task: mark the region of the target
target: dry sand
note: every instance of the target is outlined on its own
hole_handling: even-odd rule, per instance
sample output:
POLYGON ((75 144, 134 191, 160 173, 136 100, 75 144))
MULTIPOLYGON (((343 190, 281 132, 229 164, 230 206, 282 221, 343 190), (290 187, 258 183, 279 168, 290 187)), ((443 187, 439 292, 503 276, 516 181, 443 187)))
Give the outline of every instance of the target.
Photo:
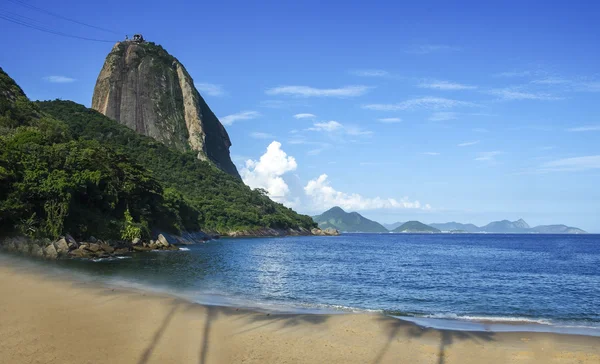
POLYGON ((5 265, 0 267, 0 363, 249 363, 549 363, 600 363, 600 337, 535 333, 503 333, 438 330, 422 328, 411 323, 375 314, 307 315, 268 314, 233 308, 199 305, 171 297, 73 280, 5 265))

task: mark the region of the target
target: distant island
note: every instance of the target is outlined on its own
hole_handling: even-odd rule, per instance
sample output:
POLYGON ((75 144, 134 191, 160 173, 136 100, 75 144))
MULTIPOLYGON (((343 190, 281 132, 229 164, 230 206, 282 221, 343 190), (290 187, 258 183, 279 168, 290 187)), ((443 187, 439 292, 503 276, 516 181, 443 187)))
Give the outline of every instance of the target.
POLYGON ((388 232, 388 229, 376 222, 368 219, 356 212, 346 212, 341 208, 336 206, 317 216, 313 216, 313 220, 317 223, 321 229, 326 229, 330 228, 345 232, 368 232, 377 233, 388 232))
POLYGON ((406 233, 439 233, 442 232, 438 229, 422 223, 418 221, 409 221, 396 228, 391 232, 406 233))
POLYGON ((542 225, 530 227, 528 223, 521 219, 514 221, 504 220, 491 222, 483 226, 477 226, 473 224, 456 222, 436 223, 425 224, 418 221, 398 222, 387 224, 381 224, 375 221, 368 219, 356 212, 346 212, 341 207, 336 206, 317 216, 313 216, 313 220, 318 224, 321 229, 329 228, 336 229, 342 232, 363 232, 382 233, 386 232, 397 233, 490 233, 523 234, 586 234, 587 232, 581 229, 561 224, 547 225, 542 225))

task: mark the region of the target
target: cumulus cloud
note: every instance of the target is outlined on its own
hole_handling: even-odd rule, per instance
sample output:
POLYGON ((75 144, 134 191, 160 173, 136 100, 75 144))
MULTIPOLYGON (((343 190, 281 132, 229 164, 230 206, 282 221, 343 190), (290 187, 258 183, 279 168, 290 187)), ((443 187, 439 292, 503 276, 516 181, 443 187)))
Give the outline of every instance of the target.
POLYGON ((76 79, 64 76, 54 75, 52 76, 50 76, 44 77, 44 80, 48 82, 55 83, 71 83, 76 81, 76 79))
POLYGON ((427 109, 440 109, 456 107, 469 107, 478 106, 475 104, 470 102, 438 97, 421 97, 407 100, 393 104, 369 104, 361 106, 365 109, 381 111, 395 111, 404 110, 427 109))
POLYGON ((316 88, 308 86, 297 86, 294 85, 290 86, 281 86, 270 89, 266 91, 266 94, 271 95, 283 95, 305 97, 353 97, 360 96, 368 92, 370 87, 361 85, 340 87, 341 88, 330 88, 328 89, 316 88))
POLYGON ((299 113, 294 115, 294 118, 299 119, 315 118, 316 116, 316 115, 309 113, 299 113))
POLYGON ((225 125, 230 125, 239 120, 246 120, 253 119, 261 115, 260 114, 260 113, 256 111, 244 111, 238 113, 225 116, 220 118, 221 123, 225 125))
POLYGON ((567 131, 572 132, 581 132, 596 131, 600 131, 600 125, 588 125, 586 126, 576 127, 567 129, 567 131))
POLYGON ((477 86, 468 85, 457 83, 450 82, 446 81, 432 80, 434 81, 424 81, 419 84, 418 87, 423 88, 441 90, 448 90, 446 91, 455 90, 469 90, 476 89, 477 86))
POLYGON ((267 147, 266 152, 262 155, 258 161, 254 160, 247 160, 245 166, 241 169, 240 174, 245 184, 253 188, 262 188, 268 191, 270 198, 275 201, 286 204, 290 207, 291 203, 288 199, 289 195, 289 187, 282 177, 285 173, 296 170, 297 166, 295 158, 286 154, 281 148, 281 143, 274 141, 267 147))
POLYGON ((353 210, 388 209, 431 209, 430 204, 423 205, 418 201, 411 202, 406 199, 398 200, 390 198, 385 199, 380 197, 368 198, 356 193, 350 194, 335 190, 330 184, 328 178, 327 174, 322 174, 317 178, 309 181, 304 188, 305 195, 309 198, 314 209, 321 211, 338 205, 344 209, 353 210))
POLYGON ((478 139, 477 141, 465 142, 461 143, 456 146, 460 147, 465 147, 475 145, 480 143, 480 142, 478 139))
POLYGON ((356 76, 367 77, 384 77, 389 76, 389 72, 385 71, 386 70, 374 69, 365 69, 361 70, 356 70, 350 71, 350 73, 356 76))
POLYGON ((206 94, 212 96, 222 96, 226 93, 225 92, 221 85, 214 84, 210 83, 195 83, 195 85, 198 91, 202 94, 206 94))
POLYGON ((403 120, 400 118, 396 117, 393 117, 389 118, 381 118, 377 120, 381 122, 384 123, 399 123, 403 120))

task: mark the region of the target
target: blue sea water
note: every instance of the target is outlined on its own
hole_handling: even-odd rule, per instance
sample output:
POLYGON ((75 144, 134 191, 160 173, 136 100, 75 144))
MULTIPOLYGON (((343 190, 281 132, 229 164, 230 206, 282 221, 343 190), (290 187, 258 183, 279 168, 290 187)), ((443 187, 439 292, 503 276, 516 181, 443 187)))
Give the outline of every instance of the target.
POLYGON ((183 251, 137 254, 128 259, 104 260, 96 262, 70 260, 50 263, 106 282, 172 293, 201 303, 235 305, 273 310, 313 312, 382 311, 391 315, 405 317, 420 323, 452 328, 458 322, 514 324, 521 323, 563 328, 580 328, 600 334, 600 235, 594 235, 396 234, 344 234, 337 237, 306 237, 223 239, 189 246, 183 251))

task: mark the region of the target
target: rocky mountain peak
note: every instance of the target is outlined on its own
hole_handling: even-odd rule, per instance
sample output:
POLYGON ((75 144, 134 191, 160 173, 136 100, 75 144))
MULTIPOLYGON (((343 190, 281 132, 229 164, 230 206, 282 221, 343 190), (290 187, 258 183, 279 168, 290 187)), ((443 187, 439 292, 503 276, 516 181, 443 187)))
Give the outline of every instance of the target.
POLYGON ((230 157, 229 150, 231 142, 225 129, 206 103, 195 87, 193 80, 183 65, 159 45, 149 42, 128 40, 116 43, 106 59, 95 85, 92 103, 92 108, 142 134, 153 138, 171 147, 181 150, 190 150, 196 152, 199 159, 209 161, 222 170, 239 178, 238 172, 230 157))

